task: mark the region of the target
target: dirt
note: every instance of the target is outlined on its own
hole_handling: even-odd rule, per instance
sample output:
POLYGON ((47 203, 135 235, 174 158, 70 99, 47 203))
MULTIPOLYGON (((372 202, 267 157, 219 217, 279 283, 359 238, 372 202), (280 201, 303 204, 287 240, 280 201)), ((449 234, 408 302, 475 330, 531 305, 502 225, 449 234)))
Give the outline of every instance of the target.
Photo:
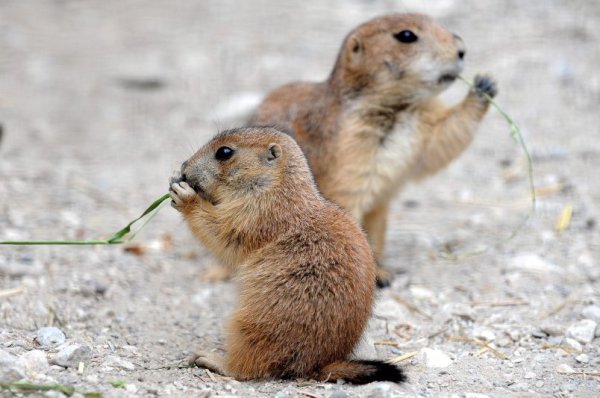
MULTIPOLYGON (((226 319, 236 302, 235 282, 209 283, 200 278, 215 262, 191 235, 177 213, 166 206, 135 239, 129 252, 122 246, 0 246, 0 350, 5 354, 4 371, 13 365, 29 382, 55 382, 112 397, 183 396, 372 397, 444 396, 473 397, 525 396, 592 397, 600 392, 600 338, 593 338, 600 311, 600 127, 600 2, 436 1, 334 1, 330 2, 234 1, 173 2, 161 1, 2 1, 0 5, 0 119, 4 132, 0 146, 0 239, 92 239, 109 236, 165 192, 171 172, 219 129, 238 126, 265 92, 292 80, 322 80, 328 74, 344 34, 359 23, 382 13, 410 10, 429 13, 463 37, 467 45, 465 77, 485 70, 498 79, 498 101, 521 127, 532 157, 538 196, 536 212, 514 237, 510 238, 531 210, 525 155, 511 138, 506 122, 493 110, 487 115, 472 146, 444 172, 404 191, 393 205, 385 263, 397 273, 391 288, 380 290, 361 355, 398 359, 410 378, 405 385, 378 383, 362 386, 294 381, 236 382, 196 369, 176 367, 197 347, 222 349, 226 319), (52 325, 65 332, 67 345, 87 346, 82 367, 49 365, 60 348, 37 347, 34 339, 39 328, 52 325)), ((449 102, 459 100, 468 88, 459 81, 444 95, 449 102)))

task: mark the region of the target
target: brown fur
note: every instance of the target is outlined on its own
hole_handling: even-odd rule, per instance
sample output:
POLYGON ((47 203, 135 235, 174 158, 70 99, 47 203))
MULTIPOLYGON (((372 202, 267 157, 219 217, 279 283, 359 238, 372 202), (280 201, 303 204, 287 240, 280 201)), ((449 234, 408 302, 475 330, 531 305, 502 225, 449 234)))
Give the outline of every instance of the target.
POLYGON ((222 361, 200 353, 193 359, 196 363, 230 375, 240 380, 276 377, 297 377, 335 380, 340 377, 356 378, 371 373, 374 368, 358 362, 346 361, 363 332, 372 309, 375 283, 375 263, 367 241, 359 226, 337 206, 323 199, 318 192, 301 149, 290 137, 273 129, 253 128, 227 131, 219 134, 183 164, 180 177, 173 179, 171 189, 174 207, 181 212, 195 236, 224 263, 235 268, 239 282, 239 304, 229 324, 226 357, 222 361), (235 151, 231 158, 224 161, 216 159, 216 151, 225 145, 235 151))
POLYGON ((390 201, 406 183, 435 173, 446 166, 470 144, 478 124, 489 106, 480 92, 495 95, 495 83, 487 77, 477 77, 476 81, 485 89, 471 91, 461 103, 452 108, 445 107, 437 97, 460 73, 463 66, 464 46, 462 40, 426 16, 417 14, 396 14, 376 18, 354 29, 345 39, 331 75, 322 83, 292 83, 275 90, 264 101, 251 121, 251 125, 274 125, 294 136, 306 155, 318 186, 324 196, 345 208, 365 229, 378 261, 382 259, 387 215, 390 201), (393 34, 409 29, 419 37, 414 43, 401 43, 393 34))

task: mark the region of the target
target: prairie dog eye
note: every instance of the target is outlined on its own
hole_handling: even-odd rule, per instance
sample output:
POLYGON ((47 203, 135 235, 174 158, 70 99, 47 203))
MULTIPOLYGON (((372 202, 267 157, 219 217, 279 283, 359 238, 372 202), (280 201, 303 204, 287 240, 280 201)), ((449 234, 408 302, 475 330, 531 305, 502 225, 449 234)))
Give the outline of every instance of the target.
POLYGON ((411 43, 415 42, 419 39, 418 38, 416 34, 409 30, 404 30, 400 32, 393 35, 395 39, 403 43, 411 43))
POLYGON ((220 161, 225 161, 231 158, 235 152, 232 148, 225 146, 222 147, 218 148, 215 154, 215 158, 220 161))

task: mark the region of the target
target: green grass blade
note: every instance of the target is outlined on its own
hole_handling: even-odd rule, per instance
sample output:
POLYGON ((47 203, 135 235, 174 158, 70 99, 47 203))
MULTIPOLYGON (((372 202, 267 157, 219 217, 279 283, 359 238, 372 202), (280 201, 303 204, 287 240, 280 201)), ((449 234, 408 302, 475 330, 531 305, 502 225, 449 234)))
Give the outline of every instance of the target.
POLYGON ((55 383, 53 384, 37 384, 24 381, 18 381, 14 382, 0 382, 0 388, 8 391, 14 394, 32 392, 53 391, 57 391, 69 396, 73 395, 75 393, 80 394, 87 398, 102 398, 102 394, 99 392, 91 392, 78 390, 73 387, 63 385, 55 383))
MULTIPOLYGON (((506 121, 510 128, 510 137, 519 145, 526 157, 529 186, 531 201, 531 207, 529 212, 517 227, 513 230, 509 236, 500 242, 506 242, 512 240, 528 222, 535 212, 537 199, 536 196, 532 160, 530 153, 526 145, 520 129, 516 122, 502 109, 492 97, 487 94, 482 92, 483 97, 489 102, 491 106, 495 108, 506 121)), ((463 258, 482 254, 488 251, 490 246, 471 252, 457 254, 447 253, 440 253, 445 258, 455 260, 463 258)), ((461 76, 458 77, 472 89, 475 89, 474 84, 470 81, 461 76)))
MULTIPOLYGON (((507 242, 513 239, 529 221, 535 212, 536 202, 535 185, 533 177, 533 163, 528 149, 520 129, 516 122, 497 104, 492 97, 485 93, 481 92, 483 96, 500 114, 507 122, 510 129, 510 136, 521 148, 527 159, 527 174, 529 178, 529 189, 531 197, 531 207, 529 212, 517 227, 511 232, 509 236, 501 240, 501 242, 507 242)), ((454 254, 456 253, 441 252, 442 257, 452 260, 459 260, 468 257, 477 256, 488 251, 491 247, 487 246, 481 249, 469 252, 454 254)), ((460 80, 466 83, 471 89, 475 89, 474 83, 459 75, 460 80)))
MULTIPOLYGON (((154 201, 142 214, 142 215, 132 221, 123 228, 106 240, 110 243, 122 243, 125 242, 121 240, 124 236, 130 233, 132 225, 156 209, 166 200, 170 198, 170 194, 168 193, 160 198, 154 201)), ((145 226, 146 222, 141 227, 145 226)), ((151 214, 150 220, 153 216, 151 214)))
POLYGON ((91 245, 114 244, 121 244, 130 240, 156 215, 166 200, 170 199, 170 194, 167 193, 155 201, 138 217, 129 223, 123 228, 107 239, 89 240, 51 240, 29 241, 0 241, 0 245, 91 245), (145 220, 140 227, 133 233, 131 231, 132 226, 143 218, 145 220))
MULTIPOLYGON (((521 148, 525 155, 527 160, 528 176, 532 207, 532 213, 535 209, 537 200, 536 196, 533 171, 532 160, 530 153, 526 145, 520 129, 516 123, 497 103, 493 98, 486 93, 481 93, 484 97, 503 117, 507 122, 510 128, 510 135, 521 148)), ((475 88, 473 83, 461 76, 458 77, 460 79, 473 89, 475 88)))

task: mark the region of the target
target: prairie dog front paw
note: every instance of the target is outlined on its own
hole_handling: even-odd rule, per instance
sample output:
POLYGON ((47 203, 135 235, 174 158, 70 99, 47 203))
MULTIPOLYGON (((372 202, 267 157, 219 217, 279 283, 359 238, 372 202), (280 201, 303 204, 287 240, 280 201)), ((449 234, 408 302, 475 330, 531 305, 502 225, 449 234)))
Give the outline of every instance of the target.
POLYGON ((498 92, 497 85, 496 81, 488 75, 476 75, 473 84, 474 86, 472 90, 475 94, 484 99, 484 94, 485 94, 492 98, 496 96, 498 92))
POLYGON ((199 200, 197 193, 184 181, 180 181, 171 183, 169 192, 172 200, 171 204, 173 208, 181 212, 183 208, 199 200))

